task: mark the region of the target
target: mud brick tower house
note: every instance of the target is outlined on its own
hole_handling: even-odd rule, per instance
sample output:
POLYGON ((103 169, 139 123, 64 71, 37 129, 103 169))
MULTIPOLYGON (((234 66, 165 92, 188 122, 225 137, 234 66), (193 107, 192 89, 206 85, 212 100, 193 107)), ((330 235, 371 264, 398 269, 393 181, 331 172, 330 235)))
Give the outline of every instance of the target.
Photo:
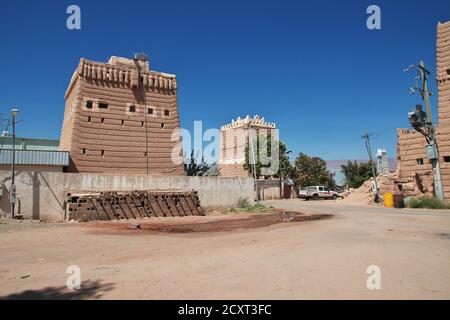
MULTIPOLYGON (((445 198, 450 200, 450 21, 445 23, 439 23, 437 27, 437 41, 436 56, 437 68, 436 72, 438 92, 438 115, 437 140, 439 151, 442 181, 445 198)), ((397 153, 398 172, 401 177, 408 177, 415 176, 419 181, 426 193, 433 193, 433 171, 425 150, 426 142, 423 136, 411 129, 397 129, 398 138, 397 153)))
POLYGON ((177 136, 172 140, 172 134, 179 126, 179 117, 177 101, 177 84, 175 75, 150 70, 146 55, 136 55, 134 59, 111 57, 107 63, 97 62, 81 59, 72 77, 65 95, 66 105, 60 143, 60 150, 70 151, 71 163, 68 172, 79 172, 158 175, 184 175, 183 165, 174 163, 171 158, 174 147, 180 144, 181 137, 177 136))
POLYGON ((245 148, 249 143, 249 126, 252 127, 254 134, 258 134, 259 130, 266 130, 267 134, 276 129, 275 123, 266 122, 265 119, 255 115, 252 119, 248 114, 244 119, 238 118, 230 123, 222 126, 221 129, 220 154, 219 163, 220 175, 224 177, 243 177, 250 176, 252 173, 244 169, 245 155, 245 148))

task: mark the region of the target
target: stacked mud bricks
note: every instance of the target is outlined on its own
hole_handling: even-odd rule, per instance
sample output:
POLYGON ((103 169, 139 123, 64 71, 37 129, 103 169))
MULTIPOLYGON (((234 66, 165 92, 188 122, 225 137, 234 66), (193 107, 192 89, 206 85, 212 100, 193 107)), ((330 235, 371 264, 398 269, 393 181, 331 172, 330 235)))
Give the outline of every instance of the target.
MULTIPOLYGON (((446 200, 450 199, 450 21, 445 23, 439 23, 437 27, 437 68, 436 72, 438 91, 438 116, 437 139, 440 155, 441 170, 443 187, 446 200)), ((400 177, 416 176, 420 181, 423 187, 425 193, 433 193, 433 172, 425 150, 426 142, 422 135, 409 129, 397 129, 398 139, 397 153, 398 161, 398 170, 400 177)))
POLYGON ((130 192, 104 192, 96 194, 69 194, 67 200, 67 219, 80 221, 101 220, 132 219, 140 218, 167 217, 198 215, 203 215, 197 191, 132 191, 130 192))
POLYGON ((275 123, 266 122, 264 118, 256 115, 252 118, 248 115, 242 119, 240 117, 221 127, 220 157, 219 161, 220 175, 224 177, 246 177, 251 175, 251 172, 244 169, 245 155, 245 149, 249 142, 249 127, 252 128, 253 139, 255 139, 260 130, 265 130, 269 134, 276 129, 275 123))
POLYGON ((183 175, 183 165, 174 163, 171 156, 173 152, 181 156, 181 137, 176 134, 179 124, 179 118, 177 98, 177 83, 175 75, 158 72, 150 70, 149 63, 146 57, 139 56, 134 59, 111 57, 107 63, 95 62, 81 59, 72 77, 65 96, 66 102, 64 118, 60 142, 60 150, 70 151, 71 163, 68 172, 161 175, 183 175))

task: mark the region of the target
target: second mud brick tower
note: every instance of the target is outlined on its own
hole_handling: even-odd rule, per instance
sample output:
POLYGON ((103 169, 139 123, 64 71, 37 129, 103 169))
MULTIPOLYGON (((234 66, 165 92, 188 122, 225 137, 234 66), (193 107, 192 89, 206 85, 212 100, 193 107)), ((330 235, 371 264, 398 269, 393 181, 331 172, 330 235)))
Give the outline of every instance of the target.
POLYGON ((148 60, 143 54, 132 59, 112 56, 107 63, 89 61, 82 58, 72 77, 65 96, 66 101, 63 125, 60 142, 60 149, 70 151, 71 163, 68 172, 161 175, 184 175, 183 164, 172 161, 173 152, 181 156, 181 137, 175 132, 180 127, 177 98, 177 84, 175 75, 151 71, 148 60))
MULTIPOLYGON (((438 92, 438 121, 436 138, 439 150, 442 183, 446 200, 450 200, 450 21, 437 24, 436 55, 436 76, 438 92)), ((419 133, 411 129, 397 129, 398 138, 397 151, 397 168, 400 177, 415 177, 422 189, 421 191, 425 193, 432 193, 434 189, 433 176, 433 169, 426 153, 426 147, 427 143, 424 137, 419 133)))

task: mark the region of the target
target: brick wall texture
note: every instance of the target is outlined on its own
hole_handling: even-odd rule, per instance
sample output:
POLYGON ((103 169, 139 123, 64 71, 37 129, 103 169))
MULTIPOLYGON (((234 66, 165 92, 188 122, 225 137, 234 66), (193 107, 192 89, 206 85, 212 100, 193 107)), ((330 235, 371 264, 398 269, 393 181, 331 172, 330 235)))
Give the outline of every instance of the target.
MULTIPOLYGON (((175 146, 180 146, 181 137, 176 134, 172 140, 172 132, 180 127, 177 99, 177 83, 176 76, 150 70, 148 61, 111 57, 107 63, 95 62, 81 59, 73 75, 65 96, 66 104, 59 148, 70 152, 71 162, 68 172, 163 175, 184 175, 183 165, 174 163, 170 157, 175 146)), ((181 146, 178 153, 182 153, 181 146)))

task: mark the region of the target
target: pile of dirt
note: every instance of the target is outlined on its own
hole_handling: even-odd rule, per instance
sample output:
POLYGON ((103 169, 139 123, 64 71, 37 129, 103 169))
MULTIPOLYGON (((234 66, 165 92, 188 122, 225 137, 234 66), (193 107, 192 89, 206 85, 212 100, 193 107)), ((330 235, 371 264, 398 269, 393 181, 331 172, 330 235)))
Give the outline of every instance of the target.
MULTIPOLYGON (((376 179, 379 190, 380 197, 383 197, 385 193, 401 194, 406 197, 415 196, 421 196, 427 193, 428 188, 424 187, 421 182, 416 176, 412 176, 404 178, 400 178, 397 173, 391 173, 388 175, 379 175, 376 179)), ((343 202, 351 204, 351 203, 358 204, 374 204, 375 200, 374 194, 372 191, 372 178, 363 183, 360 188, 346 190, 343 194, 343 202)))
POLYGON ((344 202, 350 204, 354 203, 355 204, 369 204, 374 203, 374 195, 371 190, 371 180, 368 180, 364 182, 362 186, 356 189, 351 188, 344 193, 343 196, 342 202, 344 202))

